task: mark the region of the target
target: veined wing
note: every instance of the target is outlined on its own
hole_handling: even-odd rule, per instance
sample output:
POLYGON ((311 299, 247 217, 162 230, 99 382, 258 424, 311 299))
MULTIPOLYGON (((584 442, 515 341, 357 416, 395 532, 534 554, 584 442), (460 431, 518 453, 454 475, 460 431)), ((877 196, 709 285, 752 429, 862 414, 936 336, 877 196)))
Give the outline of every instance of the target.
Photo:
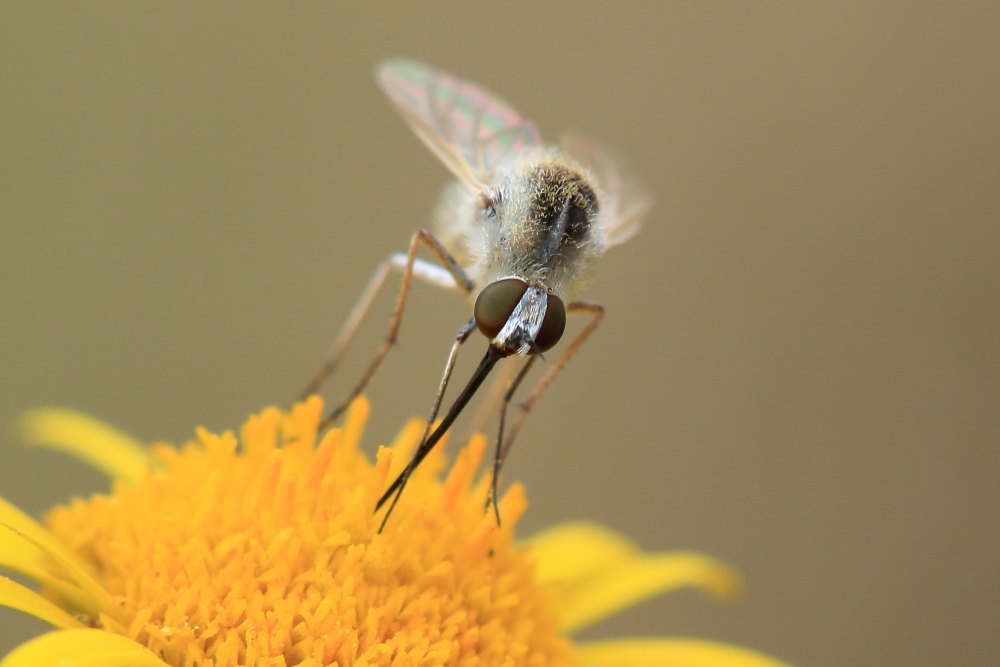
POLYGON ((443 71, 412 59, 399 58, 385 61, 376 68, 377 83, 416 134, 458 179, 477 192, 482 192, 492 181, 497 167, 505 160, 541 142, 537 128, 501 98, 474 84, 463 81, 443 71))

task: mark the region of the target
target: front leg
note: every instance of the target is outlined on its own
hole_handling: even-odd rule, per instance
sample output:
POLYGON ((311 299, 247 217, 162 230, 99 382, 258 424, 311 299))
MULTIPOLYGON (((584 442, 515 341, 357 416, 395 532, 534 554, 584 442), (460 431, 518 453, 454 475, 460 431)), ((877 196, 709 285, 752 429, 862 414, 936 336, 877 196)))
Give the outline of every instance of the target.
POLYGON ((598 303, 578 301, 570 303, 567 309, 568 313, 586 312, 591 315, 591 319, 541 378, 520 408, 509 433, 505 436, 504 432, 507 410, 514 393, 523 380, 536 358, 532 356, 515 379, 504 396, 501 411, 490 490, 487 500, 487 509, 492 502, 498 526, 500 521, 497 505, 498 479, 503 463, 508 456, 513 443, 528 413, 544 391, 567 363, 572 356, 593 332, 604 317, 604 307, 598 303))
POLYGON ((385 339, 366 370, 346 397, 323 419, 322 426, 327 426, 339 417, 354 399, 363 392, 396 341, 406 304, 412 278, 415 276, 437 286, 458 289, 467 294, 473 289, 473 283, 464 270, 437 239, 426 230, 418 230, 412 235, 407 254, 393 254, 379 265, 338 334, 325 360, 317 370, 303 392, 302 397, 315 393, 334 370, 351 342, 392 269, 402 270, 402 279, 394 310, 385 339), (441 262, 440 266, 418 259, 415 252, 422 245, 430 249, 441 262))

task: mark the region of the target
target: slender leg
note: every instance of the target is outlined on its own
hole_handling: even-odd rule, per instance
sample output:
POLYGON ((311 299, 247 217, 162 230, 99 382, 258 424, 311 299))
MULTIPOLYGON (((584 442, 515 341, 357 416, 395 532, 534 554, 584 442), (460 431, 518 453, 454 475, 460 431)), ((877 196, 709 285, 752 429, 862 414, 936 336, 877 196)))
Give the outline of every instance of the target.
POLYGON ((498 495, 498 480, 504 454, 502 447, 507 410, 513 395, 538 357, 530 356, 504 394, 500 411, 498 431, 492 474, 491 483, 484 510, 488 510, 492 503, 497 525, 501 524, 497 501, 498 495))
POLYGON ((474 433, 485 433, 490 427, 490 421, 498 411, 504 396, 523 364, 512 358, 508 363, 504 364, 488 388, 485 395, 478 405, 469 430, 474 433))
POLYGON ((300 395, 298 400, 303 400, 307 397, 317 392, 322 385, 332 374, 355 334, 381 288, 384 284, 393 266, 391 255, 378 266, 338 333, 324 361, 316 371, 300 395))
POLYGON ((472 331, 476 329, 476 321, 473 316, 459 331, 452 345, 446 362, 444 371, 428 417, 424 432, 421 438, 421 444, 425 443, 429 437, 433 423, 437 417, 442 401, 455 365, 460 347, 468 338, 472 331))
MULTIPOLYGON (((448 356, 443 374, 423 433, 418 447, 410 461, 394 482, 398 489, 391 486, 386 494, 394 491, 395 495, 377 531, 381 533, 410 475, 422 459, 424 450, 429 450, 426 445, 433 423, 437 416, 461 346, 476 327, 474 316, 461 328, 455 338, 448 356)), ((376 507, 377 511, 386 498, 385 494, 376 507)))
POLYGON ((490 494, 487 500, 487 508, 492 500, 498 525, 500 521, 496 507, 498 479, 503 463, 507 459, 514 440, 520 429, 528 413, 544 391, 573 355, 597 327, 604 316, 604 307, 598 303, 578 301, 570 303, 566 310, 571 313, 582 312, 591 314, 591 319, 541 378, 523 404, 521 404, 516 418, 505 441, 503 433, 507 408, 514 392, 523 379, 535 358, 531 357, 504 397, 500 415, 500 427, 497 440, 490 494))
POLYGON ((372 277, 336 338, 327 359, 318 370, 306 388, 304 395, 312 394, 332 372, 350 343, 392 268, 402 269, 403 275, 393 314, 385 340, 367 369, 349 393, 328 415, 322 422, 322 426, 327 426, 343 413, 351 402, 362 393, 395 343, 402 319, 413 275, 438 285, 456 287, 466 293, 472 292, 473 283, 459 264, 427 230, 418 230, 411 238, 406 256, 395 255, 383 262, 372 277), (429 248, 443 264, 443 268, 417 259, 416 252, 420 244, 429 248))
POLYGON ((378 530, 381 533, 394 509, 412 473, 446 433, 498 361, 503 357, 503 353, 496 348, 490 346, 473 375, 458 396, 439 425, 419 446, 408 464, 378 500, 375 509, 376 513, 391 497, 391 500, 378 530))

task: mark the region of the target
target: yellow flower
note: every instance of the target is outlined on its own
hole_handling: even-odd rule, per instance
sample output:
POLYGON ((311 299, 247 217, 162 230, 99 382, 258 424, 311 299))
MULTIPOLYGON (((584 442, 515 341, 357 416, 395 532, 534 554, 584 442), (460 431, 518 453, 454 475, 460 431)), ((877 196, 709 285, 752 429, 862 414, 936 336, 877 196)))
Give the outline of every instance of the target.
POLYGON ((776 666, 780 663, 748 650, 696 640, 652 639, 573 643, 567 635, 640 600, 671 589, 690 585, 724 597, 738 588, 737 575, 718 562, 694 553, 645 554, 618 534, 585 522, 558 526, 520 545, 511 534, 526 505, 523 489, 515 484, 501 499, 502 527, 482 511, 487 479, 474 476, 487 442, 474 436, 445 474, 441 446, 418 468, 382 535, 372 509, 387 481, 406 463, 423 431, 419 420, 406 425, 391 448, 380 448, 373 465, 357 448, 369 406, 356 401, 342 427, 318 436, 323 401, 312 397, 285 414, 274 407, 248 419, 237 436, 198 430, 196 440, 178 449, 164 444, 148 448, 109 427, 70 411, 48 409, 31 412, 24 421, 30 440, 67 450, 108 473, 114 480, 111 492, 54 508, 43 526, 0 499, 0 565, 39 583, 41 594, 0 576, 0 602, 47 621, 58 629, 22 644, 0 662, 0 667, 74 666, 85 667, 400 665, 701 665, 776 666))

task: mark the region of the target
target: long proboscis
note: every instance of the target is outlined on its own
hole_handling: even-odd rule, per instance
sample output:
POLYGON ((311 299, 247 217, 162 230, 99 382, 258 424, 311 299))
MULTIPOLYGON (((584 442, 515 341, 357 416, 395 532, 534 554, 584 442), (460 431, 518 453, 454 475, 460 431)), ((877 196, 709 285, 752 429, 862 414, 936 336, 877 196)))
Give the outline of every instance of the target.
POLYGON ((495 365, 503 356, 496 348, 490 346, 477 368, 438 426, 418 448, 410 462, 382 495, 376 504, 375 511, 380 510, 385 503, 404 486, 409 476, 429 453, 445 434, 473 396, 495 365))

